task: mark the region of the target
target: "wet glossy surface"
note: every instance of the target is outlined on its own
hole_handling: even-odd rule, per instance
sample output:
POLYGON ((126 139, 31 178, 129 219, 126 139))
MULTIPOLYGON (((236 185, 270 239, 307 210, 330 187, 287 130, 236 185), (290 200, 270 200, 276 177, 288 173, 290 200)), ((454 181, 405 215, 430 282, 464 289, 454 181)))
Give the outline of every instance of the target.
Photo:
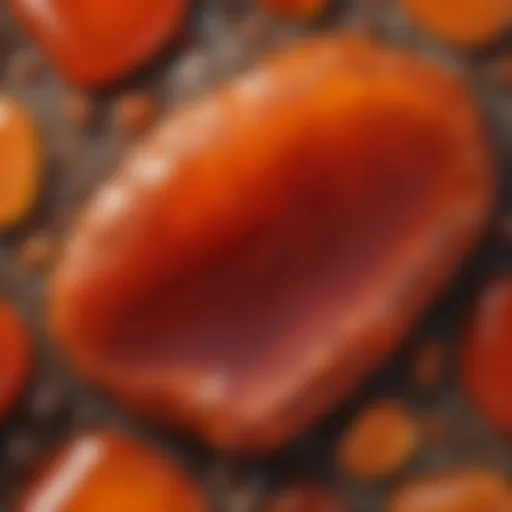
POLYGON ((144 63, 168 42, 174 39, 183 28, 186 5, 186 0, 119 0, 106 2, 102 0, 77 0, 70 2, 66 0, 9 0, 8 3, 30 36, 40 43, 52 62, 66 79, 76 84, 86 86, 97 86, 106 85, 144 63))
POLYGON ((96 432, 79 436, 68 442, 50 464, 41 471, 37 479, 24 490, 20 504, 14 509, 18 512, 101 512, 119 510, 126 512, 204 512, 208 510, 202 491, 171 462, 163 459, 160 455, 136 441, 119 434, 104 432, 96 432))
POLYGON ((461 88, 443 73, 406 56, 377 49, 362 41, 327 39, 298 48, 219 93, 163 122, 125 161, 119 174, 99 192, 84 216, 55 277, 51 307, 56 334, 80 368, 121 395, 124 401, 160 416, 160 420, 199 430, 208 440, 231 450, 265 451, 283 445, 360 384, 365 375, 385 360, 477 239, 490 205, 493 177, 490 158, 471 104, 461 88))
MULTIPOLYGON (((110 122, 116 99, 101 104, 98 113, 97 137, 92 138, 81 132, 73 134, 73 126, 62 119, 59 112, 66 86, 44 67, 43 76, 30 84, 13 86, 5 74, 1 83, 21 97, 47 133, 46 150, 49 158, 61 157, 60 128, 73 137, 76 147, 59 164, 58 169, 62 171, 53 183, 57 190, 64 190, 44 210, 46 229, 66 227, 73 217, 69 213, 90 193, 92 186, 110 175, 119 157, 119 148, 115 142, 117 135, 110 122), (57 227, 45 216, 56 214, 59 218, 57 227), (57 212, 66 212, 63 219, 57 212)), ((336 444, 345 425, 353 418, 354 409, 346 404, 339 407, 335 415, 319 423, 313 434, 279 456, 279 462, 266 460, 255 465, 254 472, 240 474, 246 485, 264 481, 277 490, 300 471, 329 486, 342 486, 351 510, 359 512, 383 511, 388 497, 387 489, 377 485, 357 485, 334 468, 333 460, 336 444)), ((447 430, 448 439, 442 445, 426 446, 412 466, 402 475, 406 479, 469 463, 480 463, 510 474, 512 463, 510 446, 492 430, 479 428, 479 416, 454 384, 443 382, 442 388, 427 400, 427 412, 439 419, 447 430)), ((45 336, 44 307, 46 298, 39 274, 26 270, 21 273, 13 253, 29 233, 24 233, 20 238, 0 241, 0 290, 5 298, 18 304, 32 327, 39 355, 37 363, 45 382, 69 373, 70 368, 62 358, 55 360, 51 336, 45 336)), ((452 329, 466 322, 466 306, 487 272, 496 272, 498 262, 509 265, 508 249, 486 243, 478 259, 471 258, 466 272, 454 281, 416 335, 408 341, 414 346, 434 332, 458 350, 459 332, 452 329)), ((378 21, 385 38, 410 51, 429 55, 434 62, 442 63, 452 70, 466 69, 467 54, 453 51, 448 57, 447 48, 420 32, 410 19, 395 16, 396 6, 391 1, 378 21)), ((512 174, 507 172, 512 139, 511 97, 506 96, 506 90, 487 80, 477 96, 479 105, 484 106, 493 130, 493 140, 501 150, 504 178, 512 174)), ((198 462, 197 474, 219 498, 223 510, 239 500, 237 491, 211 482, 219 456, 181 442, 182 437, 153 430, 153 440, 171 452, 176 448, 193 467, 198 462)), ((364 387, 364 396, 357 395, 356 403, 363 406, 388 392, 422 412, 426 402, 403 382, 409 382, 410 362, 400 359, 398 364, 387 365, 364 387)), ((253 16, 252 2, 243 2, 243 12, 236 14, 217 36, 221 39, 230 38, 248 60, 250 51, 246 48, 247 24, 256 29, 266 47, 277 47, 275 39, 290 31, 289 21, 267 27, 253 16)), ((90 425, 91 414, 97 426, 108 424, 114 415, 120 422, 118 408, 89 386, 75 386, 77 379, 72 378, 72 386, 67 386, 77 418, 71 429, 90 425)), ((154 89, 165 105, 173 108, 176 83, 181 75, 173 58, 161 62, 155 74, 144 75, 143 85, 154 89), (176 77, 171 80, 161 80, 162 75, 176 77)), ((0 3, 0 27, 10 53, 0 52, 7 66, 12 55, 25 50, 27 42, 10 20, 5 4, 0 3)), ((201 16, 206 22, 222 20, 237 2, 222 0, 218 2, 202 2, 201 16)), ((210 53, 203 46, 199 53, 216 69, 235 70, 222 44, 210 53)), ((333 16, 325 20, 325 25, 351 25, 350 7, 361 1, 335 2, 338 7, 333 16)), ((24 480, 13 479, 13 485, 0 489, 1 508, 11 510, 7 496, 26 485, 24 480)), ((53 432, 58 439, 64 439, 70 424, 62 420, 53 424, 53 432)), ((197 47, 184 44, 180 53, 185 61, 197 53, 197 47)), ((141 422, 128 414, 123 416, 126 427, 137 430, 141 422)), ((187 81, 204 89, 208 71, 187 81)), ((198 30, 200 42, 207 37, 207 31, 198 30)), ((7 431, 2 440, 6 447, 11 442, 7 431)), ((35 437, 40 435, 39 424, 33 427, 35 437)), ((1 451, 2 462, 6 463, 8 453, 1 451)), ((14 427, 11 420, 4 428, 14 427)))

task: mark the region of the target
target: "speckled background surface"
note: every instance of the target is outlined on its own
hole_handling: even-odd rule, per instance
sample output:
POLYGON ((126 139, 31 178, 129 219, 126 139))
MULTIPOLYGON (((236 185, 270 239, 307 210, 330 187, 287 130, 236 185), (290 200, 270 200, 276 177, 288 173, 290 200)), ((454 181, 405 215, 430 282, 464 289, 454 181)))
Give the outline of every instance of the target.
MULTIPOLYGON (((305 33, 354 26, 360 18, 361 2, 338 2, 321 21, 308 26, 277 21, 255 9, 249 0, 207 0, 200 3, 190 18, 189 30, 179 49, 166 50, 152 65, 137 76, 109 92, 96 95, 97 115, 92 127, 86 130, 71 126, 62 113, 65 86, 47 65, 38 79, 24 85, 14 82, 8 71, 12 56, 31 46, 20 33, 4 5, 0 5, 0 70, 2 74, 2 92, 22 101, 34 114, 44 139, 46 186, 42 203, 32 220, 13 233, 0 239, 0 295, 15 304, 30 327, 38 353, 33 382, 13 418, 0 432, 0 493, 3 510, 12 510, 11 500, 22 488, 27 472, 12 469, 11 459, 15 450, 31 450, 34 458, 50 454, 58 442, 80 428, 109 425, 133 431, 181 460, 202 481, 220 510, 237 511, 258 510, 258 496, 286 481, 303 475, 327 483, 343 493, 355 512, 375 512, 380 510, 389 489, 411 476, 442 468, 468 464, 497 467, 512 473, 512 447, 499 440, 472 411, 456 385, 456 356, 461 323, 468 314, 467 305, 489 275, 500 272, 512 263, 510 247, 494 242, 491 235, 477 254, 468 264, 445 297, 411 336, 410 343, 388 368, 374 378, 353 402, 333 414, 293 446, 268 461, 249 463, 227 457, 168 433, 162 434, 147 429, 136 420, 127 416, 106 398, 75 378, 53 347, 44 327, 44 277, 21 266, 18 257, 19 243, 36 230, 43 229, 59 239, 64 236, 74 212, 98 183, 112 172, 126 145, 115 128, 112 117, 112 106, 119 91, 144 88, 154 92, 164 112, 252 65, 265 53, 287 45, 305 33), (442 413, 450 433, 445 443, 425 447, 405 472, 392 480, 373 486, 359 484, 338 473, 334 461, 333 446, 343 427, 360 405, 379 395, 402 397, 411 409, 419 414, 442 413), (442 391, 421 400, 408 389, 408 354, 414 344, 429 336, 441 337, 449 346, 454 361, 453 374, 442 391), (65 403, 48 417, 39 417, 33 413, 34 394, 39 387, 49 383, 59 389, 65 403)), ((512 95, 474 64, 480 59, 446 48, 414 29, 392 2, 388 0, 376 17, 377 37, 433 58, 463 76, 488 114, 490 136, 496 147, 502 175, 503 209, 510 190, 506 173, 512 172, 512 95)))

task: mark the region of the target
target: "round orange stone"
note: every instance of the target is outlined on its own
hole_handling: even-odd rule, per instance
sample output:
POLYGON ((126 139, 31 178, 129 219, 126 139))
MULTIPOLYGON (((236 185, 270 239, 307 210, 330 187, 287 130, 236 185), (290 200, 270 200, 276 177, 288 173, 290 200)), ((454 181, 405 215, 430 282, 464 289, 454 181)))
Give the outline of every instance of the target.
POLYGON ((66 0, 41 0, 37 1, 9 0, 8 2, 26 29, 41 45, 60 72, 66 79, 76 84, 86 86, 98 86, 107 84, 142 64, 163 46, 165 42, 177 36, 181 28, 186 10, 187 0, 75 0, 71 2, 66 0))
POLYGON ((206 512, 208 508, 202 492, 180 469, 139 443, 118 434, 108 433, 94 433, 79 436, 69 442, 29 488, 25 490, 16 512, 50 511, 55 512, 104 512, 109 511, 138 512, 206 512))

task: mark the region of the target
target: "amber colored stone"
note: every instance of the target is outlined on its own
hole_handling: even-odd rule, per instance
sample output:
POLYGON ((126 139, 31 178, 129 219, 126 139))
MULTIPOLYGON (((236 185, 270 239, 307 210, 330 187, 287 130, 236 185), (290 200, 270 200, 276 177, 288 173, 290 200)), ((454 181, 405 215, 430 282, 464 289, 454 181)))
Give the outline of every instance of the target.
POLYGON ((10 412, 23 389, 27 383, 30 364, 30 351, 27 331, 18 316, 11 307, 4 303, 0 303, 0 415, 0 420, 4 419, 6 415, 10 412))
POLYGON ((0 158, 2 163, 0 169, 0 230, 7 230, 16 226, 25 219, 35 205, 41 184, 42 158, 39 136, 34 120, 27 110, 12 99, 5 97, 0 97, 0 158))
POLYGON ((327 489, 315 484, 305 482, 301 482, 293 485, 278 492, 268 500, 264 508, 264 512, 344 512, 345 510, 340 502, 340 499, 332 492, 327 489))
POLYGON ((82 86, 103 86, 128 73, 151 57, 168 41, 177 36, 183 23, 187 4, 186 0, 72 0, 40 0, 36 1, 16 0, 8 0, 8 4, 30 36, 38 42, 61 74, 72 83, 82 86))
POLYGON ((503 512, 507 510, 504 506, 509 498, 509 494, 504 478, 499 475, 489 471, 464 469, 450 474, 432 476, 408 483, 391 495, 386 512, 503 512))
POLYGON ((391 402, 382 402, 373 405, 363 411, 343 435, 339 447, 339 461, 342 469, 351 475, 364 480, 371 480, 391 476, 406 465, 417 452, 420 442, 420 433, 417 423, 399 403, 391 402))
POLYGON ((512 435, 512 276, 505 276, 495 280, 487 285, 478 299, 471 317, 466 334, 466 342, 462 362, 462 372, 465 388, 478 409, 489 422, 506 435, 512 435))
POLYGON ((23 492, 19 503, 15 510, 19 512, 104 512, 108 511, 139 512, 205 512, 209 509, 202 491, 174 464, 136 441, 116 433, 95 432, 80 435, 69 441, 48 465, 41 470, 34 480, 23 492))
POLYGON ((280 16, 292 18, 306 19, 315 17, 322 13, 326 9, 327 0, 260 0, 261 4, 271 12, 280 16))
POLYGON ((119 172, 93 198, 71 236, 51 284, 50 320, 57 339, 80 371, 115 394, 127 406, 150 419, 191 431, 222 448, 261 455, 289 442, 351 393, 398 348, 408 331, 447 284, 480 237, 494 198, 493 161, 476 108, 457 80, 421 60, 356 39, 336 36, 310 41, 270 61, 240 80, 166 118, 126 156, 119 172))

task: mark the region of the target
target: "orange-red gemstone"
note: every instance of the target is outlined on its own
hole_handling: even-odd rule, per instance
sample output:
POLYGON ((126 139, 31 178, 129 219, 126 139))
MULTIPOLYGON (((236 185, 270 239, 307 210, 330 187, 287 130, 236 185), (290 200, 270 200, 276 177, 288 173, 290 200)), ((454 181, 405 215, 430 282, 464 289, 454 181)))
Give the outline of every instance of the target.
POLYGON ((159 455, 136 441, 118 434, 97 432, 78 436, 66 444, 60 452, 24 491, 19 504, 15 510, 19 512, 117 512, 205 512, 209 509, 202 491, 173 463, 164 459, 159 455))
POLYGON ((355 477, 364 480, 371 480, 389 477, 405 467, 417 452, 420 445, 420 438, 419 429, 414 419, 402 405, 391 401, 387 402, 383 401, 373 405, 364 410, 360 415, 341 437, 338 450, 338 458, 342 470, 355 477))
POLYGON ((512 436, 512 276, 505 276, 490 283, 483 291, 476 304, 469 323, 468 329, 466 334, 467 338, 462 360, 464 384, 470 396, 478 409, 489 422, 502 432, 512 436))
POLYGON ((17 315, 10 306, 0 302, 0 420, 2 420, 11 410, 27 382, 30 363, 30 355, 28 335, 24 326, 17 315))
POLYGON ((40 43, 51 60, 65 78, 76 84, 84 86, 102 86, 116 79, 142 64, 156 52, 168 41, 177 36, 183 25, 187 0, 7 0, 9 4, 29 34, 40 43))
POLYGON ((368 375, 388 359, 408 331, 447 284, 478 240, 493 201, 494 173, 483 124, 463 87, 445 72, 414 58, 361 40, 326 37, 294 49, 220 91, 168 117, 126 157, 119 172, 91 202, 69 242, 52 283, 51 319, 57 338, 80 370, 106 387, 137 412, 168 425, 180 426, 223 448, 261 454, 289 442, 339 402, 347 399, 368 375))

